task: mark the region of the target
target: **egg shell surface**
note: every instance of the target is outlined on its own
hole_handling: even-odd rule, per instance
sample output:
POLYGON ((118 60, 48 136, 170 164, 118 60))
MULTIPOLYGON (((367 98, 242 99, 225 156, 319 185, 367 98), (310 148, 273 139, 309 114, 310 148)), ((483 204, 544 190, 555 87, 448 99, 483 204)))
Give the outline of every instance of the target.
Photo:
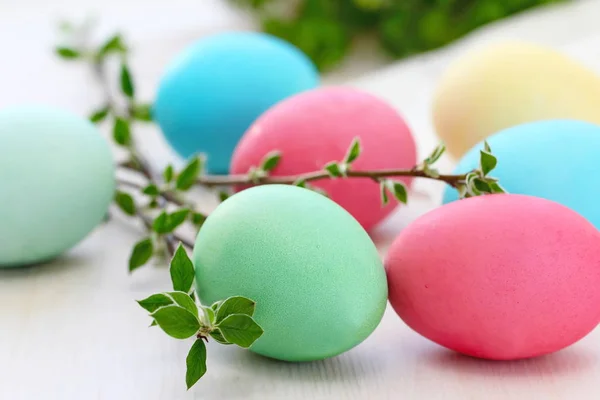
POLYGON ((343 209, 327 198, 310 190, 289 185, 266 185, 249 189, 231 196, 208 217, 198 235, 193 252, 193 259, 196 270, 197 292, 204 305, 236 295, 245 296, 256 301, 255 320, 264 328, 264 334, 249 348, 258 354, 286 361, 307 361, 328 358, 349 350, 364 340, 379 324, 387 303, 387 285, 385 271, 376 247, 362 227, 343 209))
POLYGON ((500 130, 524 123, 552 119, 574 119, 600 124, 600 76, 575 60, 553 49, 526 42, 508 41, 499 42, 471 51, 451 64, 440 80, 433 100, 433 120, 438 135, 446 144, 449 154, 458 159, 477 143, 500 130))
MULTIPOLYGON (((325 87, 301 93, 279 103, 261 116, 246 133, 234 152, 231 168, 232 173, 246 173, 251 167, 260 165, 262 158, 274 150, 281 151, 282 158, 270 175, 275 176, 295 175, 320 170, 329 162, 343 160, 351 143, 356 136, 360 139, 362 153, 352 165, 353 170, 399 169, 412 168, 416 163, 416 145, 409 128, 399 113, 381 99, 357 89, 346 87, 325 87)), ((332 199, 352 214, 365 229, 369 230, 391 213, 398 204, 394 199, 386 206, 381 205, 379 185, 368 178, 356 178, 350 179, 325 179, 309 183, 324 190, 332 199)), ((413 179, 405 177, 399 179, 409 187, 413 179)))
POLYGON ((207 154, 207 171, 214 173, 227 173, 234 148, 243 134, 255 119, 275 103, 294 94, 318 86, 320 77, 316 68, 307 56, 288 42, 267 34, 255 32, 226 32, 212 35, 197 41, 182 51, 168 66, 160 82, 153 111, 156 120, 170 146, 185 159, 199 152, 207 154))
POLYGON ((385 263, 389 285, 389 299, 394 309, 409 327, 436 343, 469 356, 498 360, 514 360, 552 353, 576 342, 590 332, 600 321, 600 232, 580 215, 556 202, 530 196, 507 194, 497 194, 470 198, 442 206, 422 216, 401 232, 390 248, 385 263))
POLYGON ((115 187, 115 175, 113 159, 108 143, 88 120, 60 109, 37 105, 20 105, 0 109, 0 196, 2 203, 0 210, 0 267, 14 267, 32 264, 53 259, 78 243, 104 219, 113 198, 115 187))
MULTIPOLYGON (((590 183, 590 177, 600 173, 600 165, 598 161, 598 149, 600 149, 600 126, 582 121, 566 120, 551 120, 523 124, 503 130, 487 139, 493 154, 498 158, 497 166, 489 175, 499 179, 499 183, 510 193, 530 195, 553 200, 571 208, 585 217, 600 229, 600 210, 597 200, 600 196, 600 187, 590 183)), ((482 142, 466 154, 456 167, 454 173, 462 173, 471 170, 479 165, 480 150, 484 148, 482 142)), ((444 194, 444 204, 458 200, 457 190, 447 187, 444 194)))

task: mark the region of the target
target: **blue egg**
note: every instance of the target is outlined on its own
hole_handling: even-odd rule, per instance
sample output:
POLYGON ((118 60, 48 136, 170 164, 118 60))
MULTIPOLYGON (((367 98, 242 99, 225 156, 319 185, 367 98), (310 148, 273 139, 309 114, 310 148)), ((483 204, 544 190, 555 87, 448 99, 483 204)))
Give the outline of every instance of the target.
POLYGON ((171 147, 185 159, 200 152, 207 155, 207 168, 209 172, 220 174, 228 172, 232 153, 239 140, 255 119, 277 102, 297 93, 317 87, 319 83, 319 73, 308 57, 297 48, 285 41, 267 34, 254 32, 228 32, 214 35, 201 39, 187 48, 172 61, 161 80, 153 110, 153 114, 171 147))
MULTIPOLYGON (((600 148, 600 126, 585 122, 573 120, 549 120, 518 125, 501 131, 486 139, 498 161, 497 166, 489 175, 499 179, 499 183, 510 193, 530 195, 552 200, 567 206, 585 217, 598 228, 600 228, 600 208, 597 203, 600 196, 600 186, 593 181, 600 173, 600 165, 598 161, 598 152, 600 148)), ((469 151, 461 160, 454 173, 462 173, 477 167, 479 163, 479 152, 484 146, 480 143, 469 151)), ((448 187, 445 192, 443 202, 448 203, 458 199, 456 190, 448 187)))

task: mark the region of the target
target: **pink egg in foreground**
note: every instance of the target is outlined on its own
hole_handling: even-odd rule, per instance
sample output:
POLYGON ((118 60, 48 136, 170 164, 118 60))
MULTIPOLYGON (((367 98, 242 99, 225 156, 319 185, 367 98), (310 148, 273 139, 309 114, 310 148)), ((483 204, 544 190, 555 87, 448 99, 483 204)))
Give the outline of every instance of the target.
POLYGON ((600 321, 600 232, 579 214, 555 202, 530 196, 501 194, 470 198, 445 205, 417 219, 400 234, 390 248, 385 264, 388 278, 390 304, 407 325, 425 337, 445 347, 470 356, 498 360, 513 360, 553 353, 576 342, 595 328, 600 321))
MULTIPOLYGON (((271 175, 275 176, 294 175, 318 170, 331 161, 342 161, 354 137, 359 137, 363 151, 352 167, 356 170, 401 169, 412 168, 416 163, 416 146, 409 128, 397 111, 377 97, 355 89, 343 87, 329 87, 311 90, 293 96, 275 105, 258 118, 245 134, 234 151, 231 167, 232 174, 245 173, 253 166, 258 166, 265 155, 274 150, 282 151, 282 159, 271 175)), ((367 178, 347 179, 331 179, 316 181, 310 184, 325 190, 332 199, 352 214, 365 229, 370 229, 388 215, 398 205, 394 200, 385 206, 381 205, 379 184, 367 178)), ((412 178, 402 178, 403 182, 409 187, 412 178)))

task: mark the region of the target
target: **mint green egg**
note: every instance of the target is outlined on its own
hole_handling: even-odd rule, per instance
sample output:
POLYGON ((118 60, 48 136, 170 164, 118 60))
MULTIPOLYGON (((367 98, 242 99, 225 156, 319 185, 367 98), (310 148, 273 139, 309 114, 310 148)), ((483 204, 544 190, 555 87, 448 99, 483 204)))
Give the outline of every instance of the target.
POLYGON ((92 123, 83 118, 62 110, 43 106, 12 106, 0 110, 0 267, 14 267, 34 264, 55 258, 78 243, 103 220, 114 194, 115 186, 115 173, 112 155, 108 144, 92 123))
POLYGON ((265 332, 249 349, 264 356, 287 361, 311 361, 336 356, 356 346, 369 336, 378 325, 383 315, 387 302, 387 282, 384 268, 377 250, 367 233, 351 215, 331 200, 307 189, 284 185, 265 185, 244 190, 227 199, 208 217, 198 235, 193 252, 198 294, 204 305, 235 295, 246 296, 256 301, 255 318, 265 332))

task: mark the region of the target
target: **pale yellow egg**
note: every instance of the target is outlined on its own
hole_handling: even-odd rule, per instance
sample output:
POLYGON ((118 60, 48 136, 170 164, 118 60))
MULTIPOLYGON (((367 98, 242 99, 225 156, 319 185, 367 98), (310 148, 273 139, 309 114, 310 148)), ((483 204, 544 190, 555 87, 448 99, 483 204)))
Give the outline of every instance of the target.
POLYGON ((450 155, 459 158, 480 141, 503 129, 526 122, 553 119, 575 119, 600 124, 600 76, 580 63, 555 50, 530 43, 512 41, 493 44, 476 50, 455 61, 442 76, 434 96, 433 107, 433 122, 438 135, 446 145, 450 155))

